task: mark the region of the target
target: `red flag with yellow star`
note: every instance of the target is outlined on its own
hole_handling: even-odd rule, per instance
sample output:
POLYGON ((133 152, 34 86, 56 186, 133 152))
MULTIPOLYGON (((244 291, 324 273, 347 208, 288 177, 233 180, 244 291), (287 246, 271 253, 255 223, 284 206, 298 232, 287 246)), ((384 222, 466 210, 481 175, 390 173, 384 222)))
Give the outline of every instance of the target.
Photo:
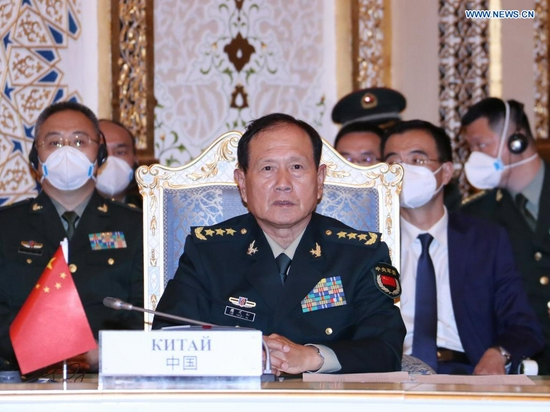
POLYGON ((59 247, 47 266, 10 327, 10 336, 22 375, 86 352, 97 347, 79 296, 67 264, 64 257, 62 247, 59 247))

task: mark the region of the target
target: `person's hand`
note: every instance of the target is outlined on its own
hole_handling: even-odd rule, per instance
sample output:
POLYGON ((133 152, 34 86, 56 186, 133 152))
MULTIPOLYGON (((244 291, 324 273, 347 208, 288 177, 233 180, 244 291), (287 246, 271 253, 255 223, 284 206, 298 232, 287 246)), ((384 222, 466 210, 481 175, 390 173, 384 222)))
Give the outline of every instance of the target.
POLYGON ((98 372, 99 356, 99 352, 98 348, 92 350, 82 354, 73 357, 67 360, 67 364, 70 371, 75 372, 78 370, 80 372, 98 372))
POLYGON ((506 373, 505 370, 506 358, 495 348, 488 348, 476 366, 473 373, 475 375, 502 375, 506 373))
POLYGON ((307 371, 315 371, 321 368, 324 362, 323 358, 319 355, 316 347, 310 346, 299 345, 282 336, 276 334, 272 334, 263 338, 269 348, 272 370, 278 377, 282 372, 290 374, 298 374, 307 371))

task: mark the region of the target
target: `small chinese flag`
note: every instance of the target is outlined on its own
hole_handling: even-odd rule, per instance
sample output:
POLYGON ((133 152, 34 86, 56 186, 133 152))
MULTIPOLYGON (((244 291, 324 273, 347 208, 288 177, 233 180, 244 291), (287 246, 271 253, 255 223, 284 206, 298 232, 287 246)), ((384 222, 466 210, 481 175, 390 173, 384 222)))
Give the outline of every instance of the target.
POLYGON ((79 296, 60 246, 46 267, 37 283, 17 315, 10 327, 10 336, 22 375, 86 352, 97 347, 79 296))

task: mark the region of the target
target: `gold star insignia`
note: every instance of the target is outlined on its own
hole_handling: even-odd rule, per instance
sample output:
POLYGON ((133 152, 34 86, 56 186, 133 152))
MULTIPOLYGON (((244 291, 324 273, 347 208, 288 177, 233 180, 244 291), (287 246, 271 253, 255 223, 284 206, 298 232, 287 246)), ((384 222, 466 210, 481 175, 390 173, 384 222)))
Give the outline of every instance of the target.
POLYGON ((247 252, 247 254, 251 256, 255 254, 258 250, 255 246, 254 248, 255 243, 255 239, 249 246, 247 252))
POLYGON ((223 236, 225 232, 224 229, 216 229, 216 234, 222 236, 223 236))
POLYGON ((46 287, 43 289, 45 293, 49 293, 50 289, 49 287, 46 287))
POLYGON ((342 231, 338 233, 337 234, 337 235, 339 239, 341 238, 345 238, 347 234, 347 233, 342 231))
POLYGON ((236 231, 234 229, 228 228, 230 229, 226 229, 226 233, 229 235, 233 236, 236 231))
POLYGON ((348 236, 349 239, 355 239, 357 236, 357 234, 355 233, 349 233, 348 236))
POLYGON ((367 238, 367 234, 359 234, 358 237, 359 240, 366 240, 367 238))
POLYGON ((55 285, 56 289, 60 289, 61 288, 61 284, 60 283, 56 283, 55 285))
POLYGON ((206 229, 205 232, 206 235, 212 237, 214 234, 215 233, 214 230, 210 229, 206 229))
POLYGON ((53 262, 57 259, 54 257, 48 262, 47 267, 47 268, 51 270, 52 268, 52 266, 53 262))
POLYGON ((316 247, 317 248, 310 250, 310 252, 316 258, 321 256, 321 249, 317 242, 316 245, 315 243, 316 247))
POLYGON ((66 275, 63 271, 61 274, 60 272, 60 277, 63 279, 67 278, 66 277, 66 275))

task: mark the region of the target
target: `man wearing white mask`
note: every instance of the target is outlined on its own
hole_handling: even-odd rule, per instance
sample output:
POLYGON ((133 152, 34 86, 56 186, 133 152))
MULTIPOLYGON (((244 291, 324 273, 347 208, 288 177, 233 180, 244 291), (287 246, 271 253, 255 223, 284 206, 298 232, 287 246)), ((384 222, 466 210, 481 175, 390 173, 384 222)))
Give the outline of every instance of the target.
POLYGON ((101 119, 99 122, 100 128, 105 138, 108 153, 108 157, 105 163, 99 169, 97 178, 96 187, 99 192, 105 197, 114 199, 123 202, 137 206, 141 206, 141 196, 132 196, 130 191, 137 188, 134 179, 134 171, 138 164, 138 161, 136 153, 135 140, 131 132, 121 123, 111 120, 101 119))
MULTIPOLYGON (((0 208, 0 329, 0 358, 16 363, 8 332, 10 325, 64 237, 69 239, 68 265, 96 340, 100 329, 143 329, 143 318, 137 314, 114 311, 103 306, 103 297, 115 296, 139 305, 143 302, 142 247, 142 215, 140 210, 102 198, 95 190, 95 181, 98 167, 105 161, 106 149, 101 136, 97 119, 90 109, 76 102, 60 102, 47 107, 39 116, 35 126, 35 140, 28 158, 42 187, 41 193, 37 197, 0 208)), ((97 370, 97 352, 80 355, 70 361, 81 370, 97 370)))
POLYGON ((487 219, 500 224, 506 229, 510 237, 515 258, 522 276, 528 298, 540 321, 546 342, 544 352, 537 360, 542 374, 550 374, 550 216, 550 165, 541 159, 537 151, 534 138, 521 103, 514 100, 507 101, 496 98, 486 98, 471 107, 462 119, 464 137, 472 152, 465 166, 466 176, 471 184, 480 189, 486 189, 464 201, 462 212, 487 219))
POLYGON ((400 123, 389 130, 382 148, 385 161, 389 163, 401 163, 404 169, 404 178, 401 196, 401 216, 402 284, 401 309, 407 332, 404 343, 404 352, 422 359, 439 373, 456 374, 503 374, 507 371, 515 371, 523 358, 536 354, 542 347, 542 337, 538 323, 523 290, 520 276, 516 269, 507 235, 503 229, 488 222, 457 213, 448 213, 443 201, 443 188, 450 180, 453 174, 452 151, 450 141, 444 130, 428 122, 415 120, 400 123))

